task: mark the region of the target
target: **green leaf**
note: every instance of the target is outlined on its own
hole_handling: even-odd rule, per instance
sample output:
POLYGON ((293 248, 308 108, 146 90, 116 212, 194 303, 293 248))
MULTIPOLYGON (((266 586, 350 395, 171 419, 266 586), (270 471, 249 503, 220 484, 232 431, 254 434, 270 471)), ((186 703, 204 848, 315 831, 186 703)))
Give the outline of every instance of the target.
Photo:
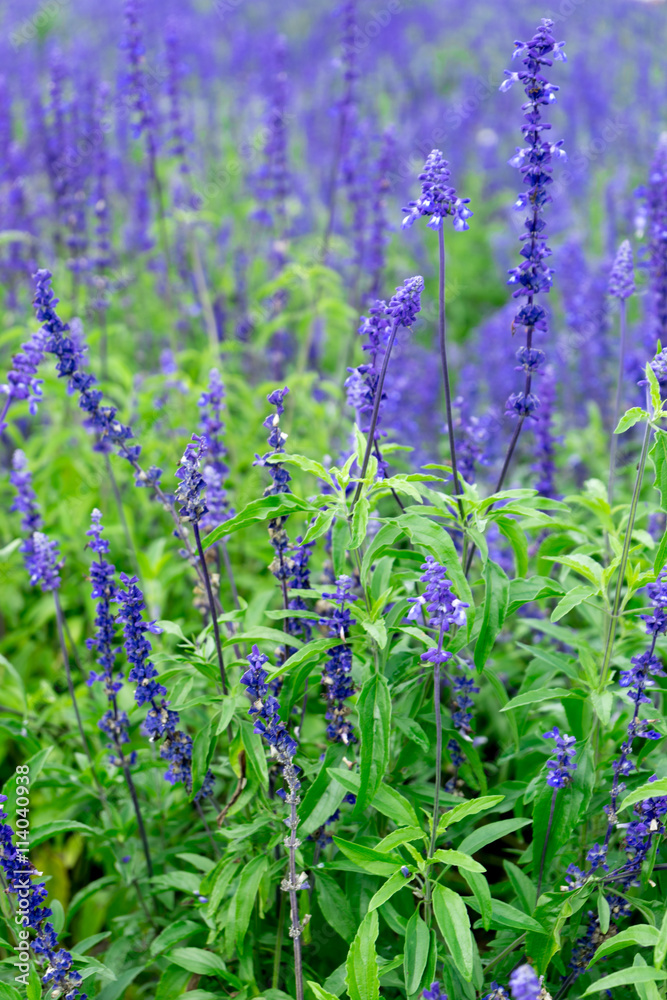
MULTIPOLYGON (((371 804, 377 811, 391 819, 399 825, 418 827, 419 821, 412 805, 405 797, 394 788, 383 783, 379 788, 374 797, 371 804)), ((346 768, 329 768, 327 773, 347 790, 358 796, 360 784, 360 775, 350 771, 346 768)))
POLYGON ((151 956, 156 956, 177 942, 189 936, 199 929, 201 924, 188 920, 178 920, 168 926, 151 942, 150 949, 151 956))
POLYGON ((583 576, 591 583, 595 586, 596 592, 601 590, 603 585, 603 567, 595 560, 589 556, 578 553, 556 556, 552 557, 544 557, 547 561, 552 562, 560 563, 583 576))
POLYGON ((655 557, 653 566, 654 574, 657 576, 659 572, 663 569, 667 560, 667 529, 663 534, 663 535, 655 557))
POLYGON ((334 509, 328 508, 320 512, 309 526, 303 537, 302 541, 305 544, 316 539, 328 531, 336 514, 334 509))
POLYGON ((509 580, 500 566, 490 560, 487 560, 484 573, 486 587, 482 623, 474 651, 474 661, 479 671, 482 669, 494 645, 505 619, 509 596, 509 580))
POLYGON ((475 872, 464 870, 463 876, 472 891, 477 904, 477 909, 481 917, 483 927, 486 931, 490 929, 493 915, 493 907, 490 889, 488 882, 485 876, 475 872))
POLYGON ((346 963, 346 975, 345 982, 350 1000, 379 1000, 379 977, 375 944, 378 934, 378 919, 377 910, 367 913, 360 925, 356 936, 349 950, 346 963))
POLYGON ((40 977, 33 963, 30 963, 29 980, 26 990, 26 996, 27 1000, 41 1000, 42 992, 42 986, 40 977))
POLYGON ((564 688, 536 688, 519 694, 508 702, 500 711, 505 712, 536 703, 553 700, 558 702, 565 698, 573 697, 573 693, 564 688))
POLYGON ((251 632, 235 634, 224 640, 222 644, 224 648, 246 642, 250 643, 261 642, 269 642, 273 644, 277 643, 284 646, 301 648, 303 645, 302 641, 280 630, 259 626, 254 626, 251 632))
POLYGON ((253 731, 253 723, 243 718, 240 722, 240 734, 246 756, 246 762, 250 776, 255 778, 261 787, 267 788, 269 781, 265 752, 260 736, 253 731))
MULTIPOLYGON (((597 950, 590 962, 590 966, 627 946, 636 946, 644 948, 658 947, 659 933, 656 927, 644 924, 637 924, 621 931, 608 940, 603 942, 597 950)), ((660 967, 656 960, 656 968, 660 967)))
POLYGON ((201 975, 216 975, 230 982, 234 979, 227 971, 225 963, 220 956, 204 949, 191 947, 173 949, 168 956, 171 962, 188 971, 201 975))
POLYGON ((21 995, 14 987, 4 982, 0 982, 0 1000, 21 1000, 21 995))
POLYGON ((339 1000, 335 995, 328 992, 320 986, 312 981, 307 981, 307 984, 313 992, 315 994, 316 1000, 339 1000))
POLYGON ((387 682, 382 674, 373 674, 364 684, 360 693, 357 706, 361 742, 360 761, 360 783, 358 797, 352 816, 359 816, 373 799, 380 786, 389 762, 389 752, 391 713, 391 699, 387 682))
POLYGON ((304 510, 310 514, 317 513, 317 509, 308 502, 291 494, 282 493, 262 497, 249 503, 245 508, 233 517, 217 527, 202 540, 203 549, 207 549, 217 541, 251 524, 268 519, 274 519, 304 510))
POLYGON ((581 584, 576 586, 565 595, 558 603, 552 612, 550 620, 554 623, 558 621, 574 608, 578 606, 598 591, 595 588, 581 584))
POLYGON ((184 892, 191 896, 198 894, 200 889, 201 877, 195 873, 182 871, 180 872, 172 872, 154 876, 151 880, 152 886, 158 890, 176 890, 184 892))
POLYGON ((277 678, 285 675, 291 672, 306 662, 314 662, 320 659, 326 651, 336 645, 340 645, 340 638, 324 638, 311 641, 304 645, 294 653, 283 663, 281 667, 269 674, 267 678, 269 682, 277 678))
POLYGON ((654 444, 650 450, 649 455, 653 463, 655 471, 655 479, 654 483, 655 487, 660 493, 660 506, 663 511, 667 511, 667 434, 662 430, 656 430, 654 444))
MULTIPOLYGON (((248 929, 256 895, 262 878, 269 865, 269 859, 267 855, 263 854, 254 858, 246 864, 241 873, 238 887, 234 899, 235 904, 234 911, 234 919, 235 925, 234 934, 237 946, 241 945, 248 929)), ((199 971, 195 969, 191 971, 199 971)))
POLYGON ((438 834, 442 833, 451 825, 467 817, 492 808, 499 804, 503 801, 504 795, 490 795, 468 800, 454 807, 443 814, 439 820, 438 829, 438 834))
POLYGON ((516 568, 516 577, 520 578, 524 577, 528 569, 528 547, 526 535, 517 521, 512 518, 501 515, 496 517, 496 522, 500 531, 508 540, 514 552, 516 568))
POLYGON ((38 827, 30 833, 30 843, 31 847, 35 847, 59 833, 63 832, 68 833, 78 832, 82 835, 93 835, 97 832, 86 824, 73 820, 55 820, 38 827))
POLYGON ((430 744, 427 736, 420 724, 408 716, 403 716, 393 713, 392 718, 393 724, 405 734, 410 740, 418 745, 423 750, 428 751, 430 744))
POLYGON ((332 875, 318 870, 315 877, 317 901, 324 918, 342 939, 348 942, 353 940, 357 927, 348 898, 346 894, 332 875))
POLYGON ((192 788, 189 798, 192 801, 202 785, 209 768, 215 747, 216 735, 215 719, 211 719, 195 736, 192 746, 192 788))
POLYGON ((546 577, 534 576, 528 579, 515 579, 510 581, 508 606, 506 617, 510 616, 521 607, 542 597, 563 594, 563 588, 558 582, 546 577))
POLYGON ((452 890, 437 883, 433 885, 433 911, 440 930, 452 956, 455 966, 466 982, 472 982, 473 966, 474 962, 472 936, 468 914, 462 897, 452 890))
POLYGON ((400 870, 392 875, 380 888, 371 899, 368 908, 369 912, 377 909, 386 901, 403 888, 410 885, 410 881, 400 870))
POLYGON ((302 839, 311 834, 319 827, 323 825, 340 805, 344 796, 347 786, 340 783, 333 775, 336 766, 341 762, 345 752, 343 744, 334 744, 327 747, 325 758, 318 774, 311 782, 300 804, 298 812, 300 822, 299 829, 299 835, 302 839))
POLYGON ((652 982, 667 979, 667 972, 647 967, 633 967, 606 975, 590 986, 581 996, 585 997, 598 992, 612 989, 621 986, 652 982))
POLYGON ((114 981, 107 984, 96 996, 95 1000, 118 1000, 125 995, 127 988, 139 974, 140 972, 144 971, 144 966, 137 966, 120 973, 114 981))
POLYGON ((603 891, 599 891, 597 903, 598 917, 601 933, 606 934, 609 929, 611 913, 610 906, 605 896, 603 891))
POLYGON ((269 464, 292 465, 311 474, 320 479, 329 486, 331 485, 331 478, 325 467, 319 463, 305 456, 290 453, 286 454, 281 453, 275 456, 275 461, 269 464))
POLYGON ((623 433, 640 421, 644 421, 648 418, 648 414, 641 407, 632 407, 625 412, 621 417, 613 434, 619 434, 623 433))
POLYGON ((398 524, 390 522, 381 527, 370 543, 363 557, 360 575, 362 581, 366 583, 368 574, 374 561, 377 561, 382 555, 386 549, 390 548, 402 532, 398 524))
POLYGON ((370 505, 368 499, 364 497, 361 497, 355 506, 352 518, 350 550, 354 550, 360 547, 365 540, 370 510, 370 505))
POLYGON ((652 408, 654 413, 660 412, 661 406, 661 394, 660 385, 650 362, 647 362, 645 368, 646 378, 650 387, 650 396, 652 408))
POLYGON ((383 853, 357 843, 347 841, 334 835, 333 841, 345 856, 352 862, 371 874, 389 876, 393 874, 402 866, 403 862, 400 856, 383 853))
POLYGON ((431 860, 438 861, 444 864, 453 865, 461 869, 476 873, 482 873, 486 871, 484 867, 468 855, 460 851, 448 849, 437 849, 431 860))
POLYGON ((405 985, 408 997, 415 993, 419 988, 428 958, 430 942, 429 928, 416 910, 408 921, 406 928, 404 942, 404 955, 403 964, 405 985))
MULTIPOLYGON (((492 899, 492 908, 491 925, 500 928, 508 928, 519 931, 529 931, 546 934, 545 929, 536 919, 513 906, 497 899, 492 899)), ((479 910, 479 904, 476 898, 467 897, 465 901, 472 909, 479 910)))
POLYGON ((458 847, 461 851, 472 855, 482 848, 530 824, 530 819, 524 818, 518 818, 499 821, 488 824, 474 831, 464 839, 458 847))
POLYGON ((658 938, 655 944, 654 953, 654 963, 656 968, 661 969, 667 956, 667 909, 664 914, 658 938))
POLYGON ((619 811, 644 800, 656 797, 661 797, 667 795, 667 776, 652 782, 645 783, 636 789, 624 798, 619 807, 619 811))

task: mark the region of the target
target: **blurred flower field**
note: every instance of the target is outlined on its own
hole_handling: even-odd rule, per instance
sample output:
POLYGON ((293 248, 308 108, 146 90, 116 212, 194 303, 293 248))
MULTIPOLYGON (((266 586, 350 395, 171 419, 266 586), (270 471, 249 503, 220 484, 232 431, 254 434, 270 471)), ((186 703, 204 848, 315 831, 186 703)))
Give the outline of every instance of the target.
POLYGON ((588 996, 667 998, 667 671, 667 4, 661 0, 556 0, 552 3, 410 0, 309 4, 299 0, 122 0, 104 7, 86 0, 6 1, 0 12, 0 464, 0 1000, 220 1000, 568 1000, 588 996))

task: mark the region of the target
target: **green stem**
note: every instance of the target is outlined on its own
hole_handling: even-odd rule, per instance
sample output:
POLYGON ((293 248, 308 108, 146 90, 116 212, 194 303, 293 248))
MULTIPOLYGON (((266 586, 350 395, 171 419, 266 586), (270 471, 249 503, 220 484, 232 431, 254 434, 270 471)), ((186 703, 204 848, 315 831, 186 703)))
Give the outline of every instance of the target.
POLYGON ((622 588, 632 537, 642 483, 645 469, 651 430, 651 423, 647 420, 638 469, 634 487, 622 553, 618 571, 614 600, 608 626, 599 687, 600 693, 604 692, 607 683, 613 646, 619 614, 622 588))

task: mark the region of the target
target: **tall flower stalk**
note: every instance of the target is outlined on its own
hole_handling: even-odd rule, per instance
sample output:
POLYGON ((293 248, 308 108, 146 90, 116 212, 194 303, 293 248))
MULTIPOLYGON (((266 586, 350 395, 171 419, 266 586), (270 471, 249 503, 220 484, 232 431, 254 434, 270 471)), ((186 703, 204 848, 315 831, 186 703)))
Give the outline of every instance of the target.
POLYGON ((523 85, 527 100, 523 106, 524 120, 521 130, 527 145, 517 149, 509 163, 519 169, 528 190, 520 194, 516 203, 517 210, 528 209, 521 241, 523 262, 509 272, 508 284, 514 286, 513 297, 525 300, 513 320, 513 333, 523 328, 526 344, 516 352, 520 368, 525 374, 523 391, 512 393, 507 402, 507 413, 518 418, 499 477, 496 492, 502 488, 525 420, 534 415, 539 406, 539 399, 533 391, 533 381, 544 361, 544 351, 533 346, 535 333, 547 333, 547 317, 545 308, 538 300, 538 296, 549 292, 552 285, 552 269, 545 264, 552 251, 546 243, 545 222, 542 216, 546 205, 553 200, 549 190, 552 184, 552 159, 565 157, 561 140, 552 143, 543 136, 552 126, 542 119, 542 109, 555 101, 555 94, 559 88, 546 80, 542 72, 556 60, 565 60, 562 43, 556 43, 551 33, 553 21, 545 18, 529 42, 515 42, 514 58, 520 57, 525 68, 517 72, 505 71, 507 78, 499 88, 504 92, 516 81, 523 85))
POLYGON ((618 424, 622 403, 627 335, 627 299, 635 293, 632 246, 627 239, 620 244, 610 275, 608 293, 619 301, 619 315, 620 339, 617 381, 613 417, 608 484, 608 503, 612 505, 618 444, 618 436, 613 432, 618 424))
POLYGON ((118 592, 115 580, 115 567, 106 558, 109 551, 109 542, 102 537, 102 513, 96 509, 91 514, 91 526, 87 534, 90 540, 88 545, 98 558, 91 563, 90 578, 92 585, 91 597, 96 601, 96 635, 86 641, 88 648, 96 650, 98 664, 102 669, 101 674, 92 670, 87 684, 91 686, 96 682, 103 684, 109 707, 98 725, 111 741, 106 746, 114 751, 109 760, 121 769, 132 801, 149 877, 153 875, 153 865, 144 822, 130 768, 136 762, 136 751, 126 755, 123 746, 129 742, 129 720, 126 712, 120 710, 118 704, 118 694, 122 687, 123 675, 114 671, 117 650, 114 644, 115 625, 111 605, 118 600, 118 592))
POLYGON ((270 693, 266 680, 268 675, 264 667, 269 659, 254 646, 248 659, 249 667, 241 679, 251 700, 249 712, 254 718, 254 732, 260 735, 269 746, 272 759, 280 766, 286 788, 278 791, 278 795, 289 807, 289 816, 284 821, 289 831, 284 843, 288 856, 288 876, 281 881, 281 890, 289 894, 291 921, 289 934, 293 941, 296 1000, 303 1000, 303 975, 301 945, 301 936, 309 915, 301 921, 299 917, 298 892, 310 888, 305 873, 297 873, 296 852, 301 843, 296 834, 298 823, 297 807, 300 801, 299 769, 293 761, 299 746, 279 718, 279 703, 270 693))
POLYGON ((425 284, 421 275, 404 280, 403 285, 397 287, 386 308, 386 313, 391 325, 383 360, 375 388, 374 402, 369 424, 366 448, 359 474, 359 480, 351 506, 351 514, 360 498, 371 454, 374 449, 380 407, 389 361, 399 327, 410 328, 414 323, 421 308, 421 294, 425 284))
POLYGON ((180 517, 192 525, 199 558, 200 567, 207 596, 214 637, 223 694, 228 695, 227 683, 218 618, 218 612, 200 532, 199 523, 208 510, 206 502, 202 494, 206 486, 201 466, 208 447, 206 439, 195 434, 187 446, 176 474, 179 482, 175 492, 175 500, 181 504, 178 512, 180 517))
POLYGON ((460 496, 460 486, 458 474, 446 336, 445 282, 446 274, 446 263, 444 233, 444 218, 451 217, 455 231, 469 230, 467 219, 474 215, 468 207, 470 199, 460 199, 454 188, 449 184, 450 174, 448 161, 444 159, 442 152, 435 149, 428 156, 419 179, 422 183, 420 197, 415 201, 411 201, 404 211, 408 213, 403 220, 403 228, 410 226, 420 217, 428 218, 428 227, 438 232, 439 248, 439 313, 438 336, 444 386, 446 414, 454 488, 460 513, 463 519, 463 508, 460 496))
MULTIPOLYGON (((410 599, 413 606, 408 614, 409 620, 416 620, 423 612, 428 614, 427 627, 432 628, 437 636, 437 645, 429 649, 421 656, 422 661, 433 664, 434 706, 436 733, 436 765, 434 799, 429 857, 433 856, 436 848, 442 775, 441 667, 452 659, 452 653, 443 649, 445 635, 452 626, 461 626, 466 624, 465 610, 469 605, 461 601, 451 589, 451 582, 446 575, 446 568, 435 560, 431 555, 421 567, 425 571, 419 580, 426 585, 423 593, 419 597, 410 599)), ((426 884, 426 904, 430 906, 431 888, 427 877, 426 884)))

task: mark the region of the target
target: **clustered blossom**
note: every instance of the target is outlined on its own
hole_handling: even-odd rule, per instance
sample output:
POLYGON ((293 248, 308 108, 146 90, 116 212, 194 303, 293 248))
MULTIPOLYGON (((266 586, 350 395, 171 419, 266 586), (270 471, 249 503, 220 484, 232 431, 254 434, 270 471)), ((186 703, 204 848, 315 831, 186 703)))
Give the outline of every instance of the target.
POLYGON ((491 990, 481 1000, 510 1000, 509 995, 504 987, 501 986, 494 980, 491 985, 491 990))
POLYGON ((555 789, 561 789, 567 787, 572 779, 572 772, 578 768, 575 761, 576 751, 574 747, 576 743, 575 737, 565 734, 561 735, 558 727, 554 726, 552 730, 544 735, 544 739, 554 739, 556 759, 547 761, 547 776, 546 781, 548 785, 555 789))
MULTIPOLYGON (((129 577, 121 572, 120 579, 124 589, 118 589, 117 599, 120 603, 120 610, 115 621, 123 624, 124 646, 128 662, 132 665, 127 679, 136 684, 135 701, 140 706, 150 705, 143 728, 152 742, 162 740, 160 755, 169 765, 164 777, 170 784, 183 783, 189 793, 192 787, 192 738, 177 728, 179 721, 179 713, 168 708, 169 702, 165 700, 166 688, 157 680, 158 673, 150 659, 152 646, 145 633, 160 634, 163 630, 153 621, 145 621, 143 615, 146 605, 136 577, 129 577)), ((209 771, 195 797, 195 802, 207 797, 212 792, 212 776, 209 771)))
POLYGON ((404 281, 402 285, 397 287, 387 306, 388 315, 393 321, 395 325, 408 328, 413 325, 421 308, 421 294, 424 289, 424 279, 418 275, 404 281))
POLYGON ((11 506, 10 511, 19 511, 23 515, 21 525, 28 535, 21 544, 20 548, 32 587, 39 584, 43 593, 59 590, 61 580, 59 571, 64 564, 60 557, 58 542, 50 539, 42 530, 43 524, 25 455, 22 451, 18 450, 13 455, 13 468, 10 474, 10 480, 16 491, 16 496, 11 506))
POLYGON ((21 927, 31 929, 36 933, 29 943, 39 963, 44 967, 41 982, 48 986, 49 994, 55 997, 61 996, 65 1000, 86 1000, 86 995, 80 992, 82 977, 73 967, 73 959, 71 954, 58 946, 57 934, 52 924, 47 919, 52 916, 52 910, 44 905, 48 895, 44 882, 33 882, 34 877, 42 875, 15 844, 16 836, 11 826, 6 822, 9 818, 3 807, 8 797, 0 794, 0 865, 3 870, 7 893, 16 898, 15 909, 21 927))
POLYGON ((225 428, 221 415, 224 404, 225 389, 218 370, 214 368, 210 372, 207 390, 201 394, 198 404, 200 412, 200 433, 206 439, 207 449, 202 474, 206 489, 206 502, 208 509, 201 521, 202 528, 208 531, 232 517, 234 512, 230 506, 224 486, 229 470, 225 460, 227 452, 222 436, 225 428))
POLYGON ((515 969, 510 975, 509 982, 512 1000, 539 1000, 542 987, 539 979, 532 966, 526 964, 522 964, 515 969))
MULTIPOLYGON (((452 675, 450 679, 452 690, 452 695, 450 704, 452 724, 453 728, 458 731, 464 740, 470 741, 472 730, 471 724, 473 716, 470 709, 474 707, 473 694, 479 693, 480 688, 475 685, 474 680, 466 671, 470 669, 469 665, 464 663, 464 670, 459 674, 452 675)), ((452 793, 456 791, 458 776, 458 770, 465 761, 465 757, 458 742, 453 738, 447 741, 447 748, 455 770, 444 786, 445 791, 452 793)))
POLYGON ((94 388, 97 382, 95 376, 82 370, 83 351, 70 332, 69 325, 62 322, 56 311, 59 300, 55 296, 51 287, 51 272, 41 268, 35 275, 36 288, 33 303, 46 340, 45 351, 54 354, 57 359, 56 368, 60 377, 68 379, 68 391, 79 393, 79 406, 87 415, 84 425, 96 435, 94 450, 107 453, 116 448, 119 455, 129 461, 135 471, 135 482, 137 486, 150 486, 156 489, 164 502, 168 500, 160 491, 161 470, 154 466, 145 471, 138 465, 142 446, 128 443, 133 437, 132 429, 116 419, 117 407, 102 405, 103 393, 98 389, 94 388))
POLYGON ((451 216, 455 231, 464 231, 470 229, 467 220, 474 214, 468 207, 470 199, 460 199, 454 188, 449 184, 450 176, 449 164, 440 150, 434 149, 427 157, 423 170, 417 178, 422 182, 420 197, 415 201, 411 201, 403 211, 409 213, 403 218, 402 228, 410 227, 420 217, 429 217, 428 226, 436 231, 441 228, 446 217, 451 216))
POLYGON ((653 354, 656 340, 667 341, 667 135, 660 138, 650 170, 648 182, 638 193, 644 197, 644 208, 647 225, 648 248, 645 264, 649 273, 650 303, 650 325, 647 340, 648 351, 653 354))
POLYGON ((37 414, 38 405, 42 398, 42 379, 37 378, 39 367, 43 360, 45 350, 46 334, 44 330, 40 328, 28 341, 21 345, 21 350, 12 357, 12 367, 7 376, 7 381, 0 390, 6 397, 0 418, 0 434, 6 429, 5 416, 13 400, 29 400, 29 412, 33 415, 37 414))
POLYGON ((179 481, 174 495, 176 502, 180 504, 178 512, 182 519, 198 524, 200 520, 208 511, 207 504, 202 495, 206 485, 201 469, 202 461, 207 451, 207 443, 206 439, 195 434, 191 442, 187 444, 179 467, 175 475, 179 481))
POLYGON ((488 418, 467 414, 464 397, 458 397, 454 402, 454 407, 457 413, 454 419, 457 462, 459 475, 469 484, 475 483, 476 466, 487 464, 487 453, 490 434, 489 422, 488 418))
POLYGON ((636 289, 634 279, 632 246, 628 240, 623 240, 620 245, 610 273, 608 291, 610 296, 625 300, 635 293, 636 289))
POLYGON ((424 989, 422 995, 425 1000, 447 1000, 447 993, 442 992, 439 981, 432 982, 428 989, 424 989))
MULTIPOLYGON (((110 755, 111 763, 121 765, 125 763, 122 746, 129 742, 129 721, 127 713, 118 709, 117 696, 122 687, 123 674, 114 672, 117 650, 114 645, 115 625, 111 605, 117 601, 117 588, 115 580, 115 567, 106 558, 110 548, 108 540, 102 537, 102 513, 96 509, 91 514, 91 527, 86 534, 89 539, 88 545, 98 558, 91 563, 90 580, 92 585, 91 596, 96 602, 95 624, 97 628, 95 637, 86 639, 87 648, 96 650, 98 665, 102 668, 102 672, 91 671, 87 684, 91 686, 96 682, 103 684, 109 707, 98 725, 111 741, 106 748, 116 750, 118 755, 110 755)), ((136 752, 130 754, 129 763, 133 764, 136 759, 136 752)))
POLYGON ((336 582, 336 591, 332 593, 323 593, 323 598, 334 604, 330 614, 320 618, 320 624, 326 626, 330 637, 340 639, 342 642, 327 651, 327 662, 322 675, 323 692, 327 705, 327 709, 325 717, 328 724, 326 731, 327 738, 334 742, 340 742, 347 746, 358 741, 353 728, 347 717, 349 709, 345 701, 356 692, 351 676, 352 662, 352 651, 350 645, 344 640, 348 639, 350 628, 357 622, 352 618, 350 608, 346 606, 356 601, 357 597, 350 592, 354 582, 349 576, 341 575, 336 582))
MULTIPOLYGON (((461 601, 451 589, 452 581, 446 578, 447 569, 429 555, 421 568, 424 572, 420 579, 426 586, 423 594, 416 598, 408 599, 413 606, 406 617, 410 620, 417 620, 421 615, 423 607, 428 614, 428 626, 441 632, 446 632, 454 625, 459 627, 466 624, 465 610, 469 605, 461 601)), ((430 650, 421 656, 424 660, 435 661, 434 650, 430 650)), ((438 662, 445 662, 451 655, 440 650, 438 662)))
POLYGON ((530 42, 515 42, 514 58, 520 57, 525 68, 517 72, 505 71, 507 78, 499 88, 504 92, 515 82, 521 82, 528 100, 523 106, 525 121, 521 128, 527 146, 518 149, 509 162, 520 170, 528 190, 520 194, 515 207, 530 211, 525 221, 525 231, 520 238, 523 243, 521 254, 523 261, 519 266, 510 270, 508 284, 515 286, 513 297, 525 297, 525 302, 516 315, 513 328, 522 327, 526 330, 526 348, 522 348, 517 355, 526 375, 524 391, 511 394, 507 402, 507 412, 524 419, 533 415, 539 406, 539 399, 531 390, 532 380, 544 359, 544 353, 531 347, 534 331, 547 332, 546 312, 543 306, 535 302, 535 296, 549 291, 552 284, 552 270, 545 262, 552 253, 546 242, 545 223, 541 213, 552 198, 549 191, 552 182, 552 158, 565 156, 561 141, 551 143, 544 135, 552 126, 542 120, 542 108, 555 100, 555 94, 559 88, 547 82, 542 70, 552 65, 554 59, 565 59, 562 43, 556 43, 551 33, 553 22, 544 18, 530 42))
MULTIPOLYGON (((358 332, 365 339, 361 349, 368 353, 368 362, 353 368, 348 368, 350 375, 346 381, 347 401, 357 412, 357 418, 360 429, 365 435, 369 432, 371 415, 374 408, 382 363, 392 329, 392 323, 387 304, 384 300, 376 300, 369 306, 369 316, 362 316, 358 332)), ((379 444, 382 433, 378 429, 382 420, 382 405, 377 416, 374 446, 378 464, 378 478, 386 478, 388 465, 381 455, 379 444)), ((380 404, 387 397, 383 390, 380 404)))
POLYGON ((286 50, 286 41, 283 35, 276 39, 273 48, 274 70, 272 74, 270 93, 265 121, 266 140, 263 150, 263 161, 254 178, 255 186, 260 206, 252 215, 265 226, 273 226, 275 221, 274 214, 284 226, 286 214, 286 199, 289 192, 289 174, 287 166, 287 74, 285 70, 286 50))
MULTIPOLYGON (((254 645, 248 658, 249 668, 241 677, 241 683, 245 686, 251 701, 249 712, 254 718, 254 732, 260 735, 269 745, 271 756, 280 766, 287 789, 280 789, 277 794, 290 808, 290 816, 284 821, 291 833, 285 839, 285 845, 290 855, 290 872, 288 878, 282 880, 281 888, 291 893, 310 888, 305 873, 297 875, 294 866, 294 852, 300 843, 296 837, 297 820, 297 807, 300 801, 299 793, 301 785, 298 776, 300 770, 293 762, 299 745, 279 718, 279 703, 270 693, 266 681, 268 674, 264 667, 269 659, 254 645)), ((295 915, 293 906, 290 936, 299 938, 303 926, 295 922, 295 915)))
MULTIPOLYGON (((269 403, 276 408, 275 414, 270 414, 263 422, 263 426, 269 429, 268 444, 272 450, 261 457, 257 456, 254 465, 267 466, 273 483, 264 490, 263 496, 277 495, 291 492, 289 485, 292 477, 281 462, 272 462, 268 460, 285 452, 284 444, 288 436, 280 429, 280 418, 284 411, 284 399, 289 391, 288 387, 272 391, 267 397, 269 403)), ((293 561, 290 556, 290 541, 285 526, 287 515, 269 521, 268 529, 270 541, 274 551, 274 557, 269 567, 282 588, 284 608, 289 604, 287 596, 288 582, 293 572, 293 561)), ((283 661, 290 655, 289 647, 285 647, 281 654, 283 661)), ((285 622, 285 627, 289 632, 289 622, 285 622)))
POLYGON ((145 48, 140 19, 141 0, 125 0, 124 12, 125 34, 122 45, 127 55, 127 70, 126 87, 134 110, 133 132, 135 139, 146 133, 149 150, 154 156, 154 123, 150 97, 147 89, 145 67, 145 48))

